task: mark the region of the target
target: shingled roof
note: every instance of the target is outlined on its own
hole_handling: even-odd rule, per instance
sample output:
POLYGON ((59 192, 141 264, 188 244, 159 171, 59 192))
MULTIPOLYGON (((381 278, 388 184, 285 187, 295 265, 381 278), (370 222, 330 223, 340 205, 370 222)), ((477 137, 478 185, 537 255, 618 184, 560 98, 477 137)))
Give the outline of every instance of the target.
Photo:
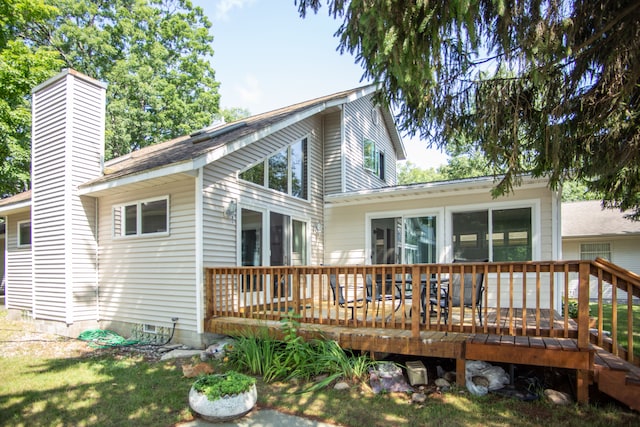
POLYGON ((562 238, 577 237, 609 236, 640 235, 640 221, 632 221, 625 218, 623 213, 615 209, 603 209, 599 200, 588 201, 568 202, 562 204, 562 238))
MULTIPOLYGON (((226 145, 245 139, 247 143, 253 141, 258 134, 262 137, 277 130, 278 124, 292 120, 297 116, 302 119, 309 115, 319 113, 375 91, 375 85, 368 85, 362 87, 340 92, 246 118, 231 123, 205 129, 165 142, 149 146, 105 163, 104 175, 81 185, 81 189, 121 178, 186 162, 192 162, 226 145)), ((399 152, 403 153, 402 144, 396 131, 395 138, 391 133, 399 152)), ((390 126, 394 126, 390 112, 385 112, 385 119, 390 126)), ((235 150, 238 146, 233 149, 226 150, 225 154, 235 150)))

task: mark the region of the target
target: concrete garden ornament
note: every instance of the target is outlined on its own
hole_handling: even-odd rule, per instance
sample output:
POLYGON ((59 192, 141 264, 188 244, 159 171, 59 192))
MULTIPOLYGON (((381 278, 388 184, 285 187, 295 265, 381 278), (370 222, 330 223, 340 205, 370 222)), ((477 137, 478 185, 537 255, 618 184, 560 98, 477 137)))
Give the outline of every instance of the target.
POLYGON ((211 374, 199 376, 189 391, 189 404, 192 410, 207 421, 218 422, 223 422, 242 417, 252 410, 257 400, 257 390, 255 384, 255 378, 233 371, 229 371, 222 374, 211 374))

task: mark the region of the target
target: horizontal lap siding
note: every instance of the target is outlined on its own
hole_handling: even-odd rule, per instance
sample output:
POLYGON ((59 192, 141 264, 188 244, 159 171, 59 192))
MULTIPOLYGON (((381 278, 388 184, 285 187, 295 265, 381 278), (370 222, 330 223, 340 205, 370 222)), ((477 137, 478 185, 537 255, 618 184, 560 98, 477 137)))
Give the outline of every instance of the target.
POLYGON ((70 322, 84 320, 95 320, 97 316, 97 285, 96 200, 89 197, 81 197, 76 194, 76 186, 100 175, 104 140, 104 90, 82 79, 68 75, 34 93, 33 230, 34 255, 33 276, 35 287, 35 314, 36 318, 70 322))
MULTIPOLYGON (((326 210, 327 232, 325 236, 326 244, 325 263, 329 265, 344 265, 371 264, 370 260, 366 259, 366 213, 375 213, 384 216, 386 212, 392 212, 394 216, 406 211, 429 210, 431 215, 435 209, 443 212, 448 207, 456 207, 457 211, 461 206, 479 204, 488 206, 492 203, 511 202, 521 200, 540 200, 540 222, 541 260, 552 259, 552 226, 551 193, 547 188, 515 189, 515 193, 507 198, 492 199, 488 189, 483 193, 457 195, 452 192, 436 192, 422 196, 416 196, 410 199, 390 200, 378 203, 366 203, 340 207, 332 207, 326 210)), ((526 281, 527 305, 532 307, 536 297, 536 288, 535 275, 528 275, 526 281)), ((516 304, 521 306, 523 297, 523 281, 521 274, 515 276, 513 295, 516 304)), ((488 281, 490 288, 488 295, 491 303, 496 301, 495 282, 494 278, 488 281)), ((503 303, 508 296, 507 283, 503 279, 501 286, 501 299, 503 303)), ((545 292, 542 298, 548 300, 548 286, 543 286, 545 292)), ((451 221, 444 215, 439 217, 438 221, 451 221)))
POLYGON ((325 194, 333 194, 342 192, 342 173, 343 169, 342 154, 342 129, 341 125, 342 119, 342 112, 335 112, 324 117, 324 151, 325 165, 324 172, 325 194))
POLYGON ((32 254, 31 247, 17 248, 17 222, 30 219, 30 215, 28 212, 9 216, 7 219, 6 228, 7 251, 6 258, 6 272, 7 280, 5 293, 6 297, 5 301, 7 308, 32 311, 33 307, 32 264, 32 254))
POLYGON ((396 184, 396 156, 394 148, 383 120, 379 111, 377 124, 372 121, 372 110, 377 109, 373 104, 371 95, 345 105, 344 117, 345 135, 345 160, 345 167, 346 191, 379 188, 396 184), (377 149, 385 153, 385 181, 381 180, 371 172, 364 169, 363 144, 364 139, 374 140, 377 149))
MULTIPOLYGON (((71 252, 73 261, 71 268, 72 276, 71 302, 74 320, 94 320, 98 318, 97 226, 96 221, 97 201, 94 197, 79 196, 74 193, 71 198, 71 207, 70 211, 73 227, 71 252)), ((98 88, 81 80, 75 80, 74 91, 74 119, 72 124, 73 140, 71 155, 73 170, 71 181, 73 188, 91 179, 101 175, 101 171, 104 142, 104 93, 98 88)))
MULTIPOLYGON (((227 156, 204 168, 204 266, 228 266, 237 264, 237 247, 236 238, 241 208, 265 209, 291 216, 295 219, 308 221, 310 227, 317 222, 322 222, 323 187, 322 182, 323 167, 322 132, 322 117, 314 116, 280 131, 227 156), (309 202, 261 187, 242 182, 237 179, 237 173, 251 164, 255 164, 304 137, 308 138, 308 152, 309 202), (223 216, 224 209, 232 199, 238 202, 237 218, 235 222, 223 216)), ((311 250, 311 264, 319 264, 322 259, 322 239, 312 235, 311 250)))
POLYGON ((67 110, 62 108, 69 100, 69 93, 66 79, 62 79, 34 94, 33 158, 32 167, 33 178, 32 221, 34 303, 35 318, 60 321, 67 321, 67 282, 70 278, 66 275, 67 241, 67 227, 72 226, 65 220, 65 210, 68 202, 66 168, 67 125, 74 119, 67 115, 67 110))
POLYGON ((100 320, 126 322, 137 324, 151 324, 162 327, 170 327, 174 316, 180 319, 177 328, 195 331, 197 322, 196 315, 195 193, 195 180, 191 178, 176 178, 174 182, 100 198, 99 203, 100 224, 99 233, 101 237, 99 250, 100 256, 99 268, 100 284, 100 320), (170 205, 170 236, 157 237, 113 238, 113 206, 168 195, 170 205))

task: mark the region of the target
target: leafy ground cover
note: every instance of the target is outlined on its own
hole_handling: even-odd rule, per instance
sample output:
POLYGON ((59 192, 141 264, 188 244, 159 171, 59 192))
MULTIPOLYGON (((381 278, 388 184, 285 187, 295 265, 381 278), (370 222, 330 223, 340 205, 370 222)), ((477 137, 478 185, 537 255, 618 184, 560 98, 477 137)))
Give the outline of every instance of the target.
MULTIPOLYGON (((183 377, 181 365, 192 361, 180 360, 162 362, 154 357, 125 348, 95 349, 81 341, 38 333, 30 322, 7 321, 6 311, 0 309, 0 372, 4 373, 0 386, 0 426, 177 426, 194 418, 188 407, 187 393, 194 379, 183 377)), ((461 426, 553 425, 584 426, 639 425, 640 415, 611 403, 597 403, 586 406, 572 405, 561 408, 542 401, 527 402, 491 395, 479 397, 471 395, 465 388, 454 388, 444 393, 429 385, 424 391, 428 398, 422 404, 413 403, 410 394, 402 393, 374 394, 365 382, 352 381, 349 390, 335 390, 331 387, 303 393, 313 384, 304 379, 277 380, 267 383, 258 377, 258 406, 347 426, 401 426, 434 425, 461 426)), ((230 369, 227 362, 214 363, 214 371, 220 372, 230 369)))

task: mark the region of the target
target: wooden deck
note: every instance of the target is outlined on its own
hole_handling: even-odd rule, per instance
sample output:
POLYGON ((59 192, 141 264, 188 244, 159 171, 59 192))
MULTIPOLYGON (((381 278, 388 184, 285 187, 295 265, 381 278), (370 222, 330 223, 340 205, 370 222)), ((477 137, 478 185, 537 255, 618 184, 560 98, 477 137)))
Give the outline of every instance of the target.
MULTIPOLYGON (((297 333, 306 339, 320 338, 334 340, 343 348, 368 352, 374 355, 381 353, 390 353, 426 357, 456 359, 456 382, 461 385, 465 385, 465 360, 481 360, 491 362, 514 363, 528 365, 575 369, 578 371, 578 391, 588 386, 593 363, 594 345, 586 351, 580 349, 573 338, 526 336, 513 337, 500 335, 465 332, 431 331, 421 331, 418 338, 414 338, 410 330, 402 329, 354 327, 343 325, 330 325, 301 323, 297 333)), ((232 317, 222 317, 209 320, 207 330, 214 333, 233 334, 233 331, 259 330, 265 329, 276 338, 281 338, 281 322, 274 320, 263 320, 232 317)), ((578 394, 578 399, 584 401, 588 397, 578 394)))
POLYGON ((341 347, 373 354, 392 353, 422 357, 450 358, 456 361, 457 383, 464 385, 466 360, 575 369, 577 401, 588 403, 590 385, 595 384, 603 391, 640 411, 640 375, 637 371, 638 359, 634 354, 633 311, 634 298, 640 298, 640 277, 601 259, 593 261, 542 261, 538 262, 336 266, 221 267, 206 269, 206 311, 204 321, 206 331, 228 335, 265 328, 277 337, 281 334, 281 318, 293 313, 301 336, 336 340, 341 347), (469 307, 459 306, 447 291, 446 305, 434 314, 425 312, 432 307, 423 304, 426 298, 441 294, 441 285, 446 284, 448 292, 452 282, 463 300, 463 295, 472 295, 469 307), (603 297, 612 294, 610 309, 611 327, 605 332, 601 320, 594 331, 589 326, 589 303, 598 300, 598 314, 603 318, 603 297), (618 291, 626 292, 626 318, 617 319, 618 291), (577 318, 569 319, 569 302, 576 304, 577 318), (597 281, 597 293, 590 295, 590 284, 597 281), (414 278, 419 278, 420 286, 413 286, 414 278), (478 284, 484 289, 475 297, 478 284), (569 299, 571 285, 574 293, 573 300, 569 299), (482 314, 482 322, 477 318, 478 309, 482 314), (465 276, 459 284, 453 279, 465 276), (622 336, 626 345, 624 349, 620 344, 622 336))

